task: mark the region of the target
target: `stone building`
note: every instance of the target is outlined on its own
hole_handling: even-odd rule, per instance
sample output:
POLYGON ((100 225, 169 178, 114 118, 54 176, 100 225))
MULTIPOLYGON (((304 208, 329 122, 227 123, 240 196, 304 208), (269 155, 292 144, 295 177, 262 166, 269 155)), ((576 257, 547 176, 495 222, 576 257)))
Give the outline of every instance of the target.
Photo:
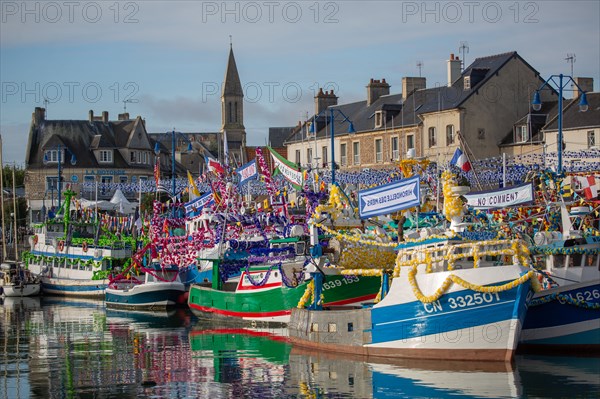
MULTIPOLYGON (((350 170, 389 167, 406 156, 425 157, 443 164, 447 163, 459 146, 475 159, 500 156, 499 145, 518 120, 528 114, 533 93, 543 82, 538 72, 515 52, 476 58, 465 70, 461 72, 461 61, 452 54, 446 64, 448 80, 445 84, 427 88, 425 77, 403 77, 401 94, 390 94, 390 85, 384 80, 371 79, 367 86, 366 99, 358 102, 338 105, 334 92, 320 91, 315 98, 315 114, 286 141, 289 159, 304 166, 316 166, 315 158, 319 159, 318 166, 331 165, 331 119, 333 115, 335 161, 340 167, 350 170), (356 133, 347 133, 351 121, 356 133), (311 129, 310 124, 315 124, 317 129, 311 129)), ((556 101, 556 92, 542 92, 544 101, 556 101)))

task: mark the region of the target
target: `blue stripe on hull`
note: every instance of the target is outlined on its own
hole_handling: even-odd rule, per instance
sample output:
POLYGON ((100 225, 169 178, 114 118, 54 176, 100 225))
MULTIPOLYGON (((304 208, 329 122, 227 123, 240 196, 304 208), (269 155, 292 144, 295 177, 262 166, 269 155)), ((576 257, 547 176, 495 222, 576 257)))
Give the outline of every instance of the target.
POLYGON ((55 284, 42 282, 42 292, 44 293, 58 295, 68 295, 103 296, 106 288, 107 284, 82 285, 60 284, 55 284))
MULTIPOLYGON (((557 299, 553 299, 552 301, 538 305, 530 306, 523 328, 526 329, 541 328, 565 325, 578 322, 597 319, 600 319, 600 309, 588 309, 568 303, 562 303, 557 299)), ((560 293, 577 301, 577 294, 587 302, 600 305, 600 284, 595 284, 594 286, 582 287, 570 290, 566 290, 560 293), (594 299, 594 293, 599 297, 594 299)))
POLYGON ((464 290, 443 295, 438 301, 430 304, 424 304, 419 301, 377 308, 372 308, 372 344, 398 340, 403 340, 475 327, 512 319, 518 319, 522 322, 526 308, 526 294, 529 290, 529 282, 512 289, 496 294, 477 293, 471 290, 464 290))
POLYGON ((157 291, 137 293, 128 296, 127 293, 119 294, 110 292, 106 292, 105 301, 108 304, 135 306, 147 306, 158 303, 171 305, 175 305, 177 298, 184 293, 179 290, 157 290, 157 291))
MULTIPOLYGON (((530 306, 527 313, 523 327, 523 337, 522 342, 527 344, 544 345, 600 345, 600 309, 588 309, 565 301, 559 297, 548 302, 530 306), (588 330, 581 331, 584 327, 588 330)), ((574 300, 582 299, 591 304, 600 304, 600 284, 596 284, 570 289, 566 287, 562 290, 554 291, 545 297, 535 298, 542 300, 553 294, 557 293, 561 296, 566 296, 574 300)))

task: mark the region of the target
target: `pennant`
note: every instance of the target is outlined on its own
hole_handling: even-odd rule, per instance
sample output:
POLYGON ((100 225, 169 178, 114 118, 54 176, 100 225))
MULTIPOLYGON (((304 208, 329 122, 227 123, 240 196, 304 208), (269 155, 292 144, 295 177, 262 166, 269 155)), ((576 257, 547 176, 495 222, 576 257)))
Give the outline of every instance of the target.
POLYGON ((471 164, 467 157, 460 149, 461 148, 456 148, 456 150, 450 162, 451 165, 455 165, 461 169, 465 172, 467 172, 471 170, 471 164))
POLYGON ((303 175, 298 165, 284 158, 273 149, 271 147, 267 146, 268 149, 271 153, 274 163, 285 178, 287 180, 292 184, 292 186, 298 190, 302 190, 303 180, 303 175))
POLYGON ((254 160, 236 169, 236 173, 240 176, 240 180, 238 184, 240 187, 251 179, 255 179, 258 175, 257 165, 255 160, 254 160))

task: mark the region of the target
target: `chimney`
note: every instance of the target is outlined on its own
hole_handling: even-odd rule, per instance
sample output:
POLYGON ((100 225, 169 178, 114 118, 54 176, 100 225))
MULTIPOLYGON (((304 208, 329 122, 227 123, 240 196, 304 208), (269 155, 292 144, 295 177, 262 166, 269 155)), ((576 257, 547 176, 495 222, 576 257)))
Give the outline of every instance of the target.
POLYGON ((384 95, 388 95, 390 92, 390 85, 386 83, 385 79, 380 80, 376 80, 371 77, 369 84, 365 87, 367 87, 367 106, 369 106, 373 103, 380 97, 384 95))
POLYGON ((123 121, 130 120, 130 116, 129 113, 120 113, 122 114, 118 114, 118 119, 119 121, 123 121))
POLYGON ((330 106, 334 106, 338 104, 337 103, 338 98, 334 93, 333 88, 331 91, 327 91, 323 92, 322 88, 320 88, 318 93, 315 97, 315 114, 319 114, 322 111, 330 106))
POLYGON ((32 123, 36 126, 40 126, 41 122, 45 120, 45 108, 37 107, 36 107, 33 114, 32 115, 32 123))
POLYGON ((93 122, 94 120, 94 114, 93 110, 89 110, 88 117, 89 122, 93 122))
MULTIPOLYGON (((585 77, 575 77, 574 80, 575 82, 581 89, 582 90, 587 93, 593 91, 593 78, 585 77)), ((573 97, 574 99, 580 96, 581 93, 576 85, 574 85, 573 90, 573 97)))
POLYGON ((455 57, 453 53, 450 53, 450 58, 447 62, 447 72, 448 84, 447 82, 448 87, 451 87, 453 82, 454 82, 460 77, 461 73, 461 63, 459 57, 455 57))
POLYGON ((104 123, 108 123, 109 121, 109 115, 108 111, 103 111, 102 114, 102 122, 104 123))
POLYGON ((409 95, 413 92, 417 90, 421 90, 426 88, 426 77, 402 77, 402 100, 406 100, 409 95))

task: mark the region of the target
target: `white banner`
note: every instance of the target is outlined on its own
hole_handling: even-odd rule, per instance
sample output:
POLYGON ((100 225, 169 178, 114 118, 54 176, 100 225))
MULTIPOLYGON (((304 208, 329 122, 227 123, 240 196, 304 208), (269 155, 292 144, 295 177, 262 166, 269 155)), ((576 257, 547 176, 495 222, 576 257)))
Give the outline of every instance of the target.
POLYGON ((359 213, 361 218, 365 218, 374 216, 387 214, 416 206, 420 204, 419 176, 410 178, 363 191, 359 191, 358 195, 359 203, 359 213))
POLYGON ((491 191, 468 193, 463 196, 467 199, 467 205, 474 208, 483 209, 498 208, 514 206, 515 205, 533 202, 534 196, 532 183, 528 183, 522 185, 504 188, 491 191))
POLYGON ((208 192, 202 196, 195 199, 189 202, 185 203, 184 208, 185 206, 186 212, 186 216, 191 217, 199 214, 203 207, 214 202, 214 200, 212 192, 208 192))
POLYGON ((296 185, 299 190, 302 187, 303 181, 303 175, 301 171, 294 169, 286 164, 277 157, 271 151, 272 158, 275 163, 275 165, 287 180, 291 182, 292 184, 296 185))

